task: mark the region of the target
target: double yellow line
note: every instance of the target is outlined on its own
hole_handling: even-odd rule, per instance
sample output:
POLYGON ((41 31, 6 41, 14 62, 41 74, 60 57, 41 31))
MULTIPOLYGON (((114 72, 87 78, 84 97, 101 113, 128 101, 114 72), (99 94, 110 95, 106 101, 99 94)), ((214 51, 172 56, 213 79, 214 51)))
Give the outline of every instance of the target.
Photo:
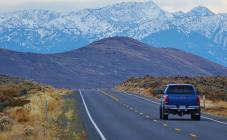
POLYGON ((119 102, 119 99, 118 98, 107 93, 103 91, 101 91, 103 94, 109 97, 118 102, 119 102))
MULTIPOLYGON (((108 92, 102 91, 100 92, 103 93, 105 95, 118 102, 120 102, 119 98, 116 97, 112 95, 107 93, 108 92)), ((141 112, 140 112, 124 103, 121 104, 123 105, 130 110, 135 112, 136 114, 138 112, 141 116, 145 114, 141 112)), ((189 137, 190 136, 193 138, 197 138, 197 135, 193 133, 189 133, 189 137)), ((183 131, 179 128, 175 128, 175 131, 178 132, 183 131)), ((165 127, 168 127, 168 124, 167 123, 163 123, 161 124, 165 127)), ((145 118, 147 118, 147 119, 151 117, 148 115, 146 115, 145 118)), ((157 120, 152 120, 157 123, 158 122, 160 121, 157 120)))

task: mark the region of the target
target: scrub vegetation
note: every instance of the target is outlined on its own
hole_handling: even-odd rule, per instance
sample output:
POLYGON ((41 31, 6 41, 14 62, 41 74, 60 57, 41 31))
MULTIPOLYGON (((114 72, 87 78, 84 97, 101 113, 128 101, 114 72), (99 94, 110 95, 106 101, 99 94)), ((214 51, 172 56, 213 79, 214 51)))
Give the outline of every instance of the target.
POLYGON ((33 81, 29 81, 17 78, 14 78, 6 76, 0 76, 0 140, 37 140, 70 139, 75 139, 81 140, 86 138, 86 134, 80 121, 80 119, 73 100, 69 103, 69 99, 66 97, 73 92, 66 89, 59 89, 49 86, 44 85, 33 81), (70 135, 70 137, 66 134, 70 134, 73 133, 73 136, 70 135), (74 130, 70 129, 73 125, 74 130), (64 125, 61 123, 64 122, 64 125))
POLYGON ((159 77, 146 76, 142 77, 138 77, 138 78, 133 77, 122 83, 116 87, 118 90, 130 92, 150 97, 157 99, 162 95, 158 94, 160 90, 164 89, 164 86, 171 83, 186 84, 193 84, 198 90, 201 94, 201 101, 202 111, 207 113, 210 114, 214 115, 227 117, 227 77, 179 77, 181 76, 173 77, 159 77), (206 99, 206 104, 204 109, 203 95, 205 95, 206 99))

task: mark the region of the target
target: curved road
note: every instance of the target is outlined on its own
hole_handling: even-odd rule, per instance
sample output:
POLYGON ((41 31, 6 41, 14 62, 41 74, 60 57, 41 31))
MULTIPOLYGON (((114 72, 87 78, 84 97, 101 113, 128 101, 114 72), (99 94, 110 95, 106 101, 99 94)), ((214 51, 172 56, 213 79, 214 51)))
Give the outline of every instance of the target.
POLYGON ((160 120, 158 112, 159 110, 159 104, 153 100, 139 96, 131 94, 118 92, 111 90, 85 90, 78 94, 74 97, 79 101, 78 103, 80 110, 81 115, 88 132, 88 139, 95 140, 136 140, 166 140, 164 139, 173 140, 190 140, 194 139, 203 140, 227 140, 227 120, 208 116, 203 116, 201 121, 192 121, 189 116, 182 117, 174 116, 170 116, 170 119, 166 121, 160 120))

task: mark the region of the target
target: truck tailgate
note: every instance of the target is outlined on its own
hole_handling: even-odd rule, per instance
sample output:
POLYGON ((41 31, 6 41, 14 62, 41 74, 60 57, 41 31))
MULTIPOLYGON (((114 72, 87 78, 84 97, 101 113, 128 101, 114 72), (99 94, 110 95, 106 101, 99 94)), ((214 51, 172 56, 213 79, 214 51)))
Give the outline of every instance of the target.
POLYGON ((195 106, 197 105, 196 100, 196 95, 186 95, 172 94, 173 95, 168 95, 169 101, 168 100, 168 105, 174 105, 178 106, 180 105, 191 106, 195 106))

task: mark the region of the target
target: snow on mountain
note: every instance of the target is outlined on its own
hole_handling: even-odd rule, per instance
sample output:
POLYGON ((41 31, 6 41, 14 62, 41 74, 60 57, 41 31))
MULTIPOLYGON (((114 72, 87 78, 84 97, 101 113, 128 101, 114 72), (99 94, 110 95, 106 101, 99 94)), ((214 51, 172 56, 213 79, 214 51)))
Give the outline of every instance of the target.
POLYGON ((194 8, 190 11, 188 12, 183 16, 187 16, 191 17, 196 16, 200 17, 209 16, 213 16, 216 14, 214 13, 207 8, 205 7, 199 6, 194 8))
POLYGON ((173 17, 172 15, 162 10, 155 4, 151 1, 140 3, 138 2, 122 3, 109 6, 98 9, 87 9, 77 12, 72 12, 63 16, 61 19, 57 19, 57 22, 52 23, 54 27, 58 27, 59 23, 62 23, 65 28, 74 29, 78 29, 81 34, 90 35, 95 36, 92 41, 103 38, 111 36, 121 35, 134 37, 138 39, 142 38, 146 35, 145 31, 141 31, 146 29, 146 32, 150 33, 158 31, 164 28, 167 28, 166 21, 173 17), (158 20, 159 24, 156 23, 158 20), (140 30, 140 32, 137 31, 140 30))
POLYGON ((78 11, 74 11, 64 14, 52 11, 36 9, 32 10, 17 11, 8 13, 0 13, 0 47, 20 51, 43 53, 50 53, 63 52, 84 46, 93 41, 108 37, 119 36, 125 36, 132 37, 158 47, 171 47, 181 49, 201 56, 221 64, 227 65, 227 14, 216 14, 205 7, 197 7, 186 13, 181 12, 173 13, 169 13, 163 10, 151 0, 144 2, 125 2, 107 6, 102 8, 94 9, 86 9, 78 11))
POLYGON ((44 27, 45 25, 45 23, 47 23, 59 17, 60 15, 59 13, 46 10, 41 10, 35 9, 33 10, 27 10, 11 12, 9 13, 5 13, 1 14, 1 18, 2 17, 0 21, 1 25, 9 28, 10 27, 14 28, 17 27, 36 28, 40 27, 44 27))
MULTIPOLYGON (((191 14, 191 12, 184 14, 186 15, 181 15, 179 19, 179 17, 175 19, 173 23, 181 30, 186 33, 197 32, 201 34, 210 39, 219 45, 225 48, 227 48, 227 34, 226 36, 227 30, 227 15, 225 14, 211 14, 211 12, 204 12, 202 9, 201 13, 196 16, 188 16, 189 14, 191 15, 195 15, 195 13, 191 14)), ((198 9, 197 8, 196 13, 198 13, 198 9)))
POLYGON ((174 16, 179 17, 185 14, 183 11, 180 11, 173 13, 174 16))

